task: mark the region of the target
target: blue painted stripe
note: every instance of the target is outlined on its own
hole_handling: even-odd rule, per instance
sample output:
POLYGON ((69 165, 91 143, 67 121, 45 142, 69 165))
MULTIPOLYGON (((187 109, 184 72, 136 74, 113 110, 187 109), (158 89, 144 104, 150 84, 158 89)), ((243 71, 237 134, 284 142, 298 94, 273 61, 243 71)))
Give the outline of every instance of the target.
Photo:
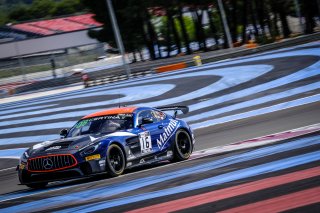
POLYGON ((16 149, 12 149, 0 150, 0 158, 19 158, 27 148, 18 148, 16 149))
POLYGON ((47 108, 59 105, 57 104, 51 104, 49 105, 34 106, 32 107, 23 107, 22 109, 20 108, 16 109, 2 110, 1 109, 0 115, 7 115, 7 114, 19 112, 24 111, 26 112, 27 111, 39 109, 47 108))
MULTIPOLYGON (((144 85, 133 87, 127 90, 108 90, 97 93, 90 93, 84 94, 80 96, 75 96, 71 98, 73 99, 78 98, 82 98, 95 96, 108 95, 118 95, 125 96, 118 99, 113 99, 105 101, 96 102, 80 104, 72 105, 70 106, 58 107, 50 109, 46 109, 28 112, 25 112, 2 116, 1 119, 6 119, 19 117, 26 116, 35 115, 47 113, 58 112, 66 110, 74 110, 92 107, 99 107, 119 103, 119 102, 123 103, 151 98, 154 97, 159 96, 175 88, 175 85, 171 84, 154 84, 152 85, 144 85), (142 94, 141 91, 145 91, 142 94)), ((58 98, 53 101, 70 100, 70 96, 65 98, 58 98)), ((71 116, 72 118, 72 112, 70 112, 71 116)))
MULTIPOLYGON (((191 105, 189 109, 194 110, 201 109, 214 104, 230 100, 252 94, 258 91, 262 91, 277 86, 299 80, 302 78, 319 74, 319 72, 315 69, 310 69, 311 68, 292 74, 291 80, 285 79, 280 79, 252 88, 247 89, 234 93, 230 94, 211 100, 197 104, 191 105)), ((99 108, 94 110, 83 110, 81 111, 77 110, 72 112, 64 113, 57 114, 48 116, 43 116, 26 119, 16 120, 8 120, 0 122, 0 126, 4 126, 16 124, 21 124, 30 122, 41 121, 46 121, 52 119, 58 119, 68 117, 73 117, 82 116, 90 113, 94 111, 100 110, 99 108)), ((54 109, 42 110, 34 112, 30 112, 11 115, 5 116, 1 118, 10 118, 29 115, 35 115, 40 113, 44 113, 65 110, 67 110, 92 106, 93 106, 91 102, 90 104, 78 105, 58 108, 54 109)), ((196 94, 207 94, 209 90, 211 94, 214 86, 214 91, 225 88, 226 84, 230 86, 230 81, 234 82, 235 78, 230 79, 225 79, 224 86, 219 86, 215 84, 206 89, 202 89, 196 92, 194 98, 196 98, 196 94)), ((153 102, 144 103, 139 105, 146 105, 150 106, 159 105, 167 105, 173 102, 178 102, 185 98, 184 96, 180 96, 175 98, 153 102)), ((94 103, 94 106, 100 106, 101 103, 106 104, 106 102, 102 102, 100 103, 94 103)), ((220 72, 211 72, 211 74, 217 74, 220 72)), ((129 100, 121 100, 126 102, 129 100)), ((232 70, 231 74, 233 74, 233 68, 232 70)), ((130 98, 132 102, 132 97, 130 97, 130 98)), ((93 93, 89 95, 94 95, 93 93)), ((190 94, 187 95, 190 97, 190 94)))
POLYGON ((38 117, 28 118, 16 120, 12 120, 2 121, 0 122, 0 126, 6 126, 10 125, 19 124, 30 123, 40 121, 46 121, 50 122, 50 120, 55 119, 69 118, 76 117, 81 117, 88 114, 102 110, 104 109, 90 109, 88 110, 78 111, 78 110, 71 112, 67 112, 56 114, 38 117))
MULTIPOLYGON (((315 83, 299 87, 282 92, 265 96, 251 100, 245 101, 237 104, 229 105, 229 106, 210 111, 204 113, 200 113, 196 115, 187 117, 188 118, 184 118, 185 121, 194 121, 206 118, 224 113, 229 112, 236 110, 254 106, 261 104, 266 103, 277 100, 290 97, 299 94, 311 91, 320 88, 320 82, 315 83)), ((223 98, 220 99, 222 100, 212 100, 211 99, 209 103, 204 103, 201 108, 204 108, 219 103, 223 103, 229 100, 223 100, 223 98)), ((240 98, 239 96, 235 96, 235 97, 240 98)), ((216 98, 219 99, 221 98, 216 98)))
POLYGON ((79 212, 77 213, 85 212, 89 212, 96 211, 128 204, 136 202, 148 200, 161 197, 204 188, 242 179, 256 176, 290 168, 320 160, 320 151, 316 151, 310 153, 292 157, 256 166, 248 168, 235 171, 209 178, 183 185, 162 190, 130 196, 122 198, 105 201, 76 207, 63 210, 56 212, 62 213, 79 212))
MULTIPOLYGON (((211 63, 204 65, 200 67, 195 67, 184 69, 180 71, 176 71, 173 76, 171 73, 165 73, 158 76, 160 77, 169 76, 173 77, 178 74, 197 71, 206 68, 213 68, 218 67, 224 65, 231 65, 240 63, 249 62, 260 60, 273 59, 275 58, 288 57, 306 55, 311 55, 320 56, 320 52, 319 48, 291 51, 290 52, 278 53, 267 55, 256 56, 251 58, 240 58, 236 60, 219 63, 211 63)), ((44 103, 49 102, 57 98, 61 98, 62 96, 66 97, 67 96, 71 96, 68 98, 72 98, 74 94, 92 93, 96 91, 103 90, 110 88, 115 88, 123 86, 123 85, 130 86, 137 84, 148 83, 152 82, 154 76, 150 77, 146 77, 141 80, 133 79, 125 81, 110 85, 96 86, 98 87, 81 90, 63 93, 64 94, 53 95, 49 96, 26 101, 21 101, 8 104, 1 104, 0 107, 1 109, 17 105, 19 106, 24 105, 24 106, 33 105, 37 100, 37 103, 44 103), (149 82, 150 78, 152 80, 149 82)))
POLYGON ((311 77, 319 76, 320 74, 319 67, 320 69, 320 62, 318 62, 306 68, 292 74, 275 80, 245 89, 228 94, 212 99, 195 104, 189 106, 190 110, 192 111, 201 109, 208 106, 214 105, 218 103, 229 101, 238 98, 244 97, 274 88, 275 88, 295 82, 299 81, 306 78, 311 77))
MULTIPOLYGON (((186 121, 194 121, 208 117, 208 115, 213 116, 239 109, 273 101, 280 99, 285 98, 310 91, 320 88, 320 82, 315 83, 303 86, 289 90, 279 93, 266 96, 252 100, 247 101, 222 108, 212 111, 195 115, 196 116, 190 116, 183 119, 186 121)), ((56 128, 69 128, 75 123, 73 122, 61 122, 46 124, 36 125, 24 127, 20 127, 5 129, 1 129, 0 135, 3 134, 18 132, 42 130, 56 128)), ((204 103, 203 107, 210 106, 214 103, 219 103, 227 101, 220 97, 211 101, 211 103, 204 103)), ((239 98, 239 95, 235 95, 235 97, 239 98)), ((243 96, 248 94, 242 94, 243 96)))
MULTIPOLYGON (((265 147, 241 154, 224 158, 189 168, 179 170, 160 175, 151 176, 130 181, 125 183, 115 184, 111 186, 105 186, 97 188, 68 194, 27 203, 11 207, 3 210, 10 210, 10 212, 18 212, 22 210, 27 211, 42 208, 46 208, 63 204, 70 202, 76 203, 77 202, 86 201, 99 198, 106 198, 118 194, 130 191, 154 184, 181 177, 192 174, 195 174, 227 166, 238 163, 256 159, 267 156, 283 152, 317 144, 320 144, 319 136, 314 136, 312 137, 304 138, 287 143, 265 147)), ((8 199, 6 196, 0 197, 0 201, 8 199)))
MULTIPOLYGON (((94 111, 92 110, 84 110, 80 111, 75 109, 80 109, 90 107, 95 107, 104 106, 120 102, 127 103, 133 101, 140 100, 160 95, 173 89, 175 85, 166 84, 155 84, 152 86, 131 87, 123 93, 116 89, 106 91, 110 94, 121 94, 126 96, 116 100, 111 100, 70 106, 55 108, 56 109, 41 110, 34 112, 28 112, 5 116, 0 117, 6 119, 30 115, 37 115, 42 113, 55 112, 59 112, 63 110, 73 110, 75 111, 64 113, 60 113, 48 116, 42 116, 25 119, 0 121, 0 126, 4 126, 16 124, 21 124, 38 121, 46 121, 52 119, 58 119, 68 117, 84 116, 89 111, 94 111), (149 91, 144 93, 142 97, 140 91, 149 91), (162 87, 166 85, 166 88, 162 87)), ((213 71, 204 71, 197 73, 191 73, 180 76, 169 77, 168 79, 190 76, 207 75, 219 75, 220 72, 224 78, 219 81, 199 90, 189 94, 173 98, 160 101, 145 103, 146 104, 141 103, 140 105, 145 105, 149 106, 162 105, 188 100, 200 96, 224 89, 228 88, 233 85, 237 85, 243 82, 249 81, 253 78, 264 74, 272 69, 272 66, 264 65, 257 66, 242 66, 237 68, 238 70, 242 70, 241 79, 236 79, 233 77, 234 73, 234 68, 226 68, 213 71)), ((155 82, 159 80, 159 78, 150 80, 147 82, 155 82)), ((94 96, 95 92, 89 95, 94 96)), ((164 80, 168 78, 163 78, 160 80, 164 80)), ((55 99, 56 102, 59 99, 55 99)), ((98 109, 93 110, 97 111, 98 109)))
POLYGON ((20 144, 31 143, 35 142, 44 141, 58 139, 59 139, 59 133, 51 135, 46 135, 30 136, 20 137, 10 138, 0 139, 0 145, 20 144))
MULTIPOLYGON (((290 108, 303 105, 320 101, 320 95, 312 96, 291 101, 282 103, 272 106, 263 108, 242 113, 223 117, 221 118, 212 119, 201 122, 194 123, 190 125, 193 129, 197 129, 211 126, 232 121, 259 115, 261 115, 273 112, 290 108)), ((44 141, 47 140, 52 140, 58 138, 58 134, 56 135, 41 135, 37 136, 17 137, 0 139, 0 145, 19 144, 44 141)), ((29 122, 35 121, 40 119, 38 118, 31 118, 29 119, 20 120, 14 121, 10 121, 16 124, 25 121, 31 121, 29 122)), ((208 116, 214 115, 215 111, 214 109, 213 111, 206 112, 208 116)), ((98 110, 89 110, 87 115, 98 110)), ((64 115, 68 116, 68 113, 64 113, 60 116, 64 115)), ((77 113, 82 114, 82 111, 78 111, 77 113)), ((48 116, 44 119, 50 118, 52 116, 48 116)), ((0 121, 0 126, 3 125, 0 121)), ((55 117, 57 115, 51 115, 55 117)))
MULTIPOLYGON (((215 125, 223 123, 237 120, 265 114, 290 108, 299 106, 311 103, 319 102, 320 100, 320 94, 315 95, 287 102, 282 103, 268 107, 258 109, 238 114, 227 116, 220 118, 208 120, 190 125, 193 129, 197 129, 215 125)), ((207 112, 209 117, 211 112, 207 112)))
POLYGON ((72 127, 75 123, 74 121, 68 121, 66 122, 60 122, 44 124, 36 125, 32 125, 24 127, 17 127, 5 129, 1 129, 0 134, 0 135, 5 134, 13 133, 17 132, 21 133, 22 132, 30 131, 47 130, 55 128, 68 128, 72 127))
MULTIPOLYGON (((230 94, 217 98, 196 104, 190 106, 191 111, 201 109, 221 102, 233 100, 233 99, 250 95, 254 93, 259 92, 282 85, 297 81, 307 77, 319 75, 319 70, 318 72, 319 63, 314 64, 314 65, 285 77, 260 85, 230 94)), ((77 111, 57 114, 49 116, 36 117, 28 119, 14 120, 2 121, 0 124, 2 126, 6 125, 19 124, 30 122, 39 121, 45 121, 51 119, 56 119, 63 118, 66 116, 71 117, 82 116, 93 110, 85 110, 81 111, 77 111)), ((143 105, 165 105, 169 104, 173 102, 178 102, 185 98, 184 96, 178 96, 180 97, 153 102, 144 103, 143 105)), ((43 110, 31 112, 9 115, 1 118, 11 118, 19 116, 31 115, 35 115, 41 113, 52 112, 53 109, 43 110)), ((77 108, 81 108, 90 106, 93 107, 92 103, 88 104, 71 106, 59 108, 54 109, 54 111, 68 110, 77 108)), ((234 81, 235 77, 230 79, 225 79, 224 85, 230 85, 230 81, 234 81)), ((206 94, 205 88, 204 88, 194 94, 206 94)), ((225 88, 222 86, 218 86, 215 84, 213 84, 215 91, 219 88, 225 88)), ((211 75, 212 74, 218 75, 220 72, 215 71, 210 71, 211 75)), ((103 103, 106 104, 106 102, 102 102, 100 103, 94 103, 94 106, 98 106, 103 103)), ((280 97, 284 95, 283 92, 281 96, 276 94, 272 97, 280 97)), ((199 75, 199 73, 191 73, 190 75, 199 75)), ((90 93, 90 96, 95 95, 95 93, 90 93)), ((212 92, 212 88, 206 90, 212 92)), ((232 75, 234 70, 234 66, 232 69, 232 75)), ((146 82, 152 81, 156 79, 152 79, 146 82)), ((126 102, 129 100, 124 100, 122 101, 126 102)), ((203 72, 208 74, 208 71, 203 72)), ((194 119, 201 119, 200 117, 194 119)), ((195 120, 190 118, 186 119, 195 120)), ((70 98, 69 96, 64 98, 70 98)), ((188 93, 188 98, 190 95, 188 93)), ((183 75, 186 76, 187 74, 183 75)))

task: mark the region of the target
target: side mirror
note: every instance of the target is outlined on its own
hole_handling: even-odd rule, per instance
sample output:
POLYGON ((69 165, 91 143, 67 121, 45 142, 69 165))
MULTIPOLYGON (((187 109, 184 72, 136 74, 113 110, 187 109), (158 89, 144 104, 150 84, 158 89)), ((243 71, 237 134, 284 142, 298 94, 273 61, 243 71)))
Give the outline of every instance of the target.
POLYGON ((138 125, 139 129, 142 125, 147 124, 153 123, 153 119, 151 118, 142 118, 141 124, 138 125))
POLYGON ((62 129, 60 132, 60 134, 61 138, 65 138, 66 137, 68 133, 68 129, 62 129))
POLYGON ((148 124, 153 123, 153 119, 151 118, 143 118, 142 120, 142 124, 148 124))

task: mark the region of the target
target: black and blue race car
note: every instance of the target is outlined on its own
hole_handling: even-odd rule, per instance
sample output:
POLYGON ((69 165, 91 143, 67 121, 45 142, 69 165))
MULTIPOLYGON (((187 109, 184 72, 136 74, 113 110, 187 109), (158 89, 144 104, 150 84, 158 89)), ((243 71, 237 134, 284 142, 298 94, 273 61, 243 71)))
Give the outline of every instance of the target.
POLYGON ((188 107, 182 106, 159 107, 158 108, 142 107, 121 107, 98 112, 85 116, 80 120, 70 129, 64 129, 60 131, 61 139, 51 141, 47 141, 34 145, 24 152, 17 167, 20 183, 33 188, 41 188, 46 186, 49 182, 74 178, 84 177, 107 172, 111 176, 118 176, 122 174, 125 169, 167 160, 174 161, 180 161, 188 159, 192 153, 195 141, 193 132, 188 124, 180 119, 176 118, 179 110, 184 113, 188 113, 188 107), (173 111, 173 115, 166 113, 166 111, 173 111))

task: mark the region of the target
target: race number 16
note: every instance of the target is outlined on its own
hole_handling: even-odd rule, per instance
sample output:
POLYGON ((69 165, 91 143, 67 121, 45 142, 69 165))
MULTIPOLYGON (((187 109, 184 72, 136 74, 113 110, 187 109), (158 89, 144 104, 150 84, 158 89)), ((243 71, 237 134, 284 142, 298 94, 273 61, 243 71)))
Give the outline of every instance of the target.
POLYGON ((144 153, 150 152, 152 150, 152 146, 150 132, 144 132, 139 134, 139 139, 141 148, 141 152, 144 153))

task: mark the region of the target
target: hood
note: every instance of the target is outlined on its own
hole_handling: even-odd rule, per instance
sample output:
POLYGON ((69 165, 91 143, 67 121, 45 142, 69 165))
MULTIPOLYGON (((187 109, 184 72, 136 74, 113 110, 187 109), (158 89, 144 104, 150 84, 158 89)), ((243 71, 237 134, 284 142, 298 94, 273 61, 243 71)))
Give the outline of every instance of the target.
POLYGON ((29 150, 29 155, 33 155, 45 152, 45 153, 49 153, 54 152, 66 150, 78 150, 84 147, 97 142, 101 141, 101 140, 110 138, 111 139, 115 137, 133 137, 138 135, 128 132, 123 131, 121 132, 115 132, 110 134, 104 135, 98 134, 82 135, 74 137, 58 139, 56 140, 46 141, 32 146, 29 150))

